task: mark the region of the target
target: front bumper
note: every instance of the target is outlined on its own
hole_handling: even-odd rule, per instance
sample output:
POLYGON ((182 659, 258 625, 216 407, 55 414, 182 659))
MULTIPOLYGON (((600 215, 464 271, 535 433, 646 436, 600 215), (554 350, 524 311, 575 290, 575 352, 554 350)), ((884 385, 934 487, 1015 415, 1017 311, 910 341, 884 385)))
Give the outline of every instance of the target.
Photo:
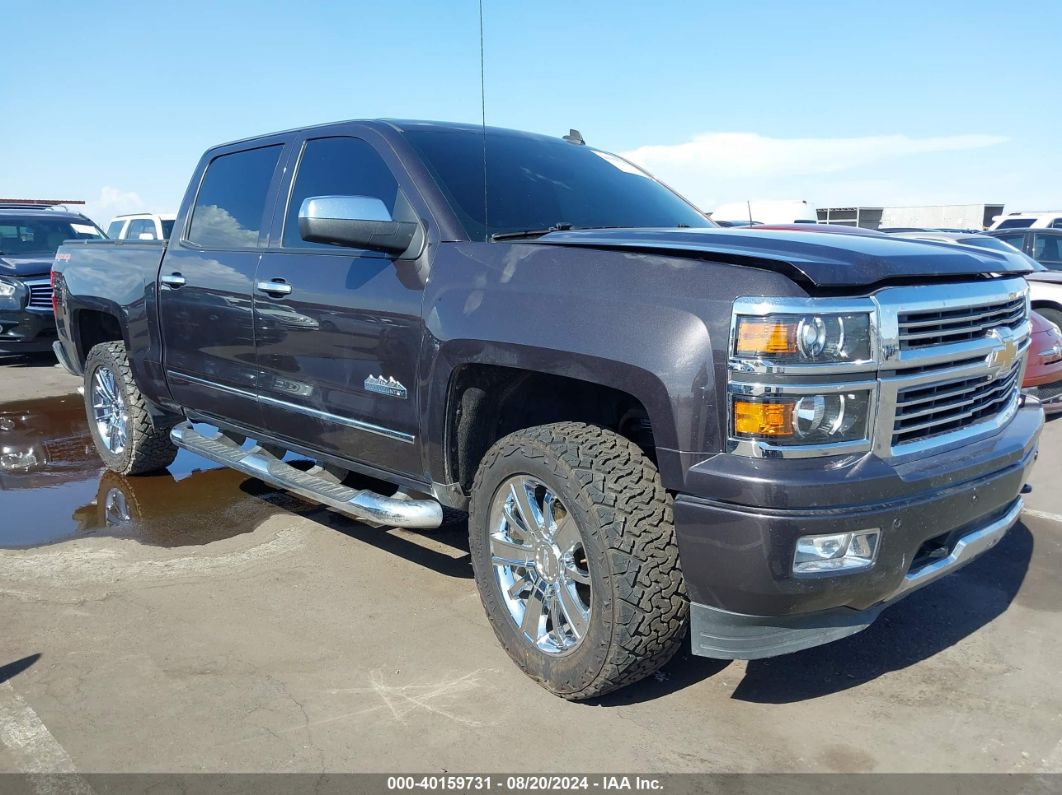
POLYGON ((823 504, 811 484, 784 480, 791 461, 757 463, 759 480, 749 488, 754 494, 785 495, 784 501, 765 501, 754 506, 684 495, 676 497, 674 514, 682 567, 691 603, 694 653, 723 658, 750 659, 786 653, 844 637, 867 627, 887 604, 960 567, 997 542, 1017 519, 1021 509, 1019 494, 1034 461, 1043 415, 1036 401, 1029 401, 999 434, 957 450, 894 466, 890 480, 878 465, 854 463, 842 474, 819 463, 822 479, 832 481, 832 504, 823 504), (839 533, 872 528, 881 529, 877 560, 870 569, 849 573, 796 576, 791 572, 796 539, 802 535, 839 533))
POLYGON ((1001 515, 985 524, 961 534, 948 555, 931 561, 908 571, 898 589, 882 603, 862 610, 844 607, 803 615, 771 617, 745 615, 695 603, 691 604, 691 629, 693 654, 722 659, 756 659, 789 653, 816 646, 854 634, 868 627, 889 604, 930 583, 961 568, 997 544, 1018 520, 1023 506, 1022 498, 1017 498, 1001 515))
POLYGON ((0 311, 0 353, 7 354, 33 353, 50 351, 57 336, 55 320, 52 312, 34 309, 0 311))

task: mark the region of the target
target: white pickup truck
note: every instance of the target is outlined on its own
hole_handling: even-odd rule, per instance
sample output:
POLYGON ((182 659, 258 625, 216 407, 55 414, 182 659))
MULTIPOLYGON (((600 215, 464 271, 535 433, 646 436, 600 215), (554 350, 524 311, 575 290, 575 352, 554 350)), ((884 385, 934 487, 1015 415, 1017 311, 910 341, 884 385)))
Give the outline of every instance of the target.
POLYGON ((153 214, 149 213, 130 214, 120 215, 112 219, 107 228, 107 237, 114 240, 164 240, 168 239, 176 218, 176 213, 153 214))

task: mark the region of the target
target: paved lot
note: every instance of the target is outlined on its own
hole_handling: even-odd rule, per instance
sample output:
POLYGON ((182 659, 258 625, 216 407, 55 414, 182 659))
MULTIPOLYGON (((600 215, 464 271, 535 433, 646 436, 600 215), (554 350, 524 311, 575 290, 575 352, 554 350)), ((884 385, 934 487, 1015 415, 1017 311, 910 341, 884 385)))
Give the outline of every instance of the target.
MULTIPOLYGON (((196 471, 196 461, 181 463, 176 473, 121 487, 141 519, 118 538, 102 534, 99 503, 109 482, 87 458, 75 483, 50 484, 44 500, 30 488, 0 490, 0 536, 24 530, 27 498, 74 540, 23 550, 0 550, 0 771, 674 771, 1062 771, 1061 633, 1061 420, 1047 427, 1026 518, 989 556, 892 608, 870 630, 838 643, 771 661, 722 663, 680 655, 660 676, 594 704, 570 704, 550 696, 519 673, 495 641, 473 589, 463 528, 427 533, 373 530, 248 483, 234 473, 196 471)), ((0 404, 72 394, 78 383, 44 361, 0 365, 0 404)))

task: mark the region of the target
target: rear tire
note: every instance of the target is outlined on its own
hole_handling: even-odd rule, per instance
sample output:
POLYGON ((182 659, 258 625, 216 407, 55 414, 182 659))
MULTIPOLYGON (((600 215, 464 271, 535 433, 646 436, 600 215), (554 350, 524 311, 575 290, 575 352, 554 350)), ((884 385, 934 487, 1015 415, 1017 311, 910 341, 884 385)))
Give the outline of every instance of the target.
POLYGON ((469 517, 470 551, 477 585, 489 620, 501 644, 521 669, 551 692, 571 701, 597 697, 653 674, 671 658, 685 638, 689 609, 680 568, 672 516, 672 502, 653 463, 630 441, 601 427, 565 422, 518 431, 498 441, 485 455, 473 483, 469 517), (528 529, 522 517, 529 512, 536 527, 528 529))
POLYGON ((137 475, 164 469, 172 463, 178 451, 170 440, 168 428, 155 428, 146 401, 133 380, 124 344, 120 342, 106 342, 93 347, 86 360, 84 372, 84 398, 90 431, 98 453, 108 469, 123 475, 137 475))

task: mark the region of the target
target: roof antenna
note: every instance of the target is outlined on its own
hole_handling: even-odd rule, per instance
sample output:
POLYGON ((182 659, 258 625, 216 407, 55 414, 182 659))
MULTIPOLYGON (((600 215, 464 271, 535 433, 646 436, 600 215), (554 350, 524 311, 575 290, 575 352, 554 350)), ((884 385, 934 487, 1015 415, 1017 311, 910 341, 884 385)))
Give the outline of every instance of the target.
POLYGON ((751 208, 751 201, 747 200, 746 204, 747 204, 748 215, 749 219, 749 225, 751 228, 754 224, 751 208))
POLYGON ((483 0, 479 0, 480 55, 481 67, 481 122, 483 153, 483 189, 484 211, 484 240, 490 240, 490 229, 488 221, 487 168, 486 116, 485 111, 485 63, 484 30, 483 0))
POLYGON ((567 135, 563 136, 563 140, 576 145, 585 145, 585 141, 581 133, 572 127, 567 135))

